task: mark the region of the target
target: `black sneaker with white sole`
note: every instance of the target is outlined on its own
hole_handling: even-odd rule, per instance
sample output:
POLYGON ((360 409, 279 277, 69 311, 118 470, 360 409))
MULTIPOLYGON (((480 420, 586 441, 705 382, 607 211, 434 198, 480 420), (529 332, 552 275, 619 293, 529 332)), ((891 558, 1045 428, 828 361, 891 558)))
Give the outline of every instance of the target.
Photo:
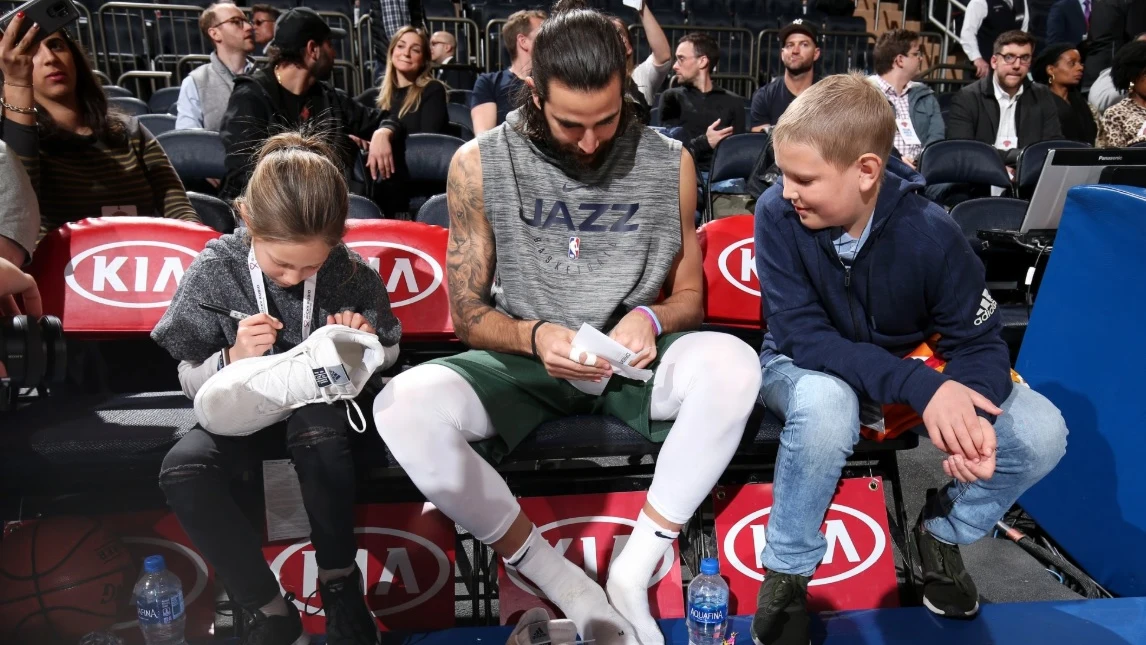
POLYGON ((915 527, 915 539, 918 547, 923 577, 923 603, 931 612, 947 618, 966 619, 972 618, 979 612, 979 605, 977 589, 971 577, 964 566, 958 545, 945 544, 934 537, 925 529, 922 518, 915 527))
POLYGON ((293 594, 286 597, 287 616, 272 615, 268 616, 257 610, 247 615, 245 634, 241 641, 241 645, 310 645, 310 637, 303 629, 299 612, 294 603, 293 594))
POLYGON ((348 575, 325 583, 319 582, 319 590, 326 619, 327 645, 378 645, 381 641, 381 633, 374 617, 365 603, 363 582, 360 570, 356 566, 354 571, 348 575))
POLYGON ((807 588, 810 578, 805 576, 772 572, 768 571, 758 593, 757 606, 751 626, 751 635, 755 645, 808 645, 810 641, 809 632, 809 615, 807 609, 807 588))

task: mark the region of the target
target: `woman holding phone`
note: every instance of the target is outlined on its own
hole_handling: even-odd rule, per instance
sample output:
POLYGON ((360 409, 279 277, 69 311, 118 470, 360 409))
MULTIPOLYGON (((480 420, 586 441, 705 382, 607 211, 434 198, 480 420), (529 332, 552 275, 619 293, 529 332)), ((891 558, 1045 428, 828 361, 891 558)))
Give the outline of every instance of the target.
POLYGON ((20 12, 11 21, 0 38, 0 75, 2 79, 0 137, 23 162, 39 199, 42 218, 40 236, 68 222, 90 217, 121 215, 159 216, 198 222, 182 184, 157 140, 135 120, 111 108, 84 52, 64 28, 43 37, 35 23, 18 39, 29 16, 20 12))

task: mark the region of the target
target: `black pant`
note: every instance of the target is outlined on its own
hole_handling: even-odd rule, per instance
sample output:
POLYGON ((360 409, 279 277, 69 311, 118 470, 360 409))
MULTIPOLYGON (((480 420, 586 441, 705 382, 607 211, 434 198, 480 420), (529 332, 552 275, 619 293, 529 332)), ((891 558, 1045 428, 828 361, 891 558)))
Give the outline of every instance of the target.
MULTIPOLYGON (((168 501, 190 539, 212 565, 234 601, 247 610, 259 609, 279 595, 279 585, 266 563, 261 550, 261 533, 253 528, 230 493, 231 476, 248 462, 259 443, 254 435, 243 437, 217 436, 195 427, 173 447, 164 459, 159 480, 168 501)), ((285 423, 287 447, 299 479, 319 568, 330 570, 353 566, 357 549, 354 531, 354 469, 347 433, 346 410, 343 404, 313 404, 296 410, 285 423)), ((276 430, 268 427, 259 434, 276 430)))

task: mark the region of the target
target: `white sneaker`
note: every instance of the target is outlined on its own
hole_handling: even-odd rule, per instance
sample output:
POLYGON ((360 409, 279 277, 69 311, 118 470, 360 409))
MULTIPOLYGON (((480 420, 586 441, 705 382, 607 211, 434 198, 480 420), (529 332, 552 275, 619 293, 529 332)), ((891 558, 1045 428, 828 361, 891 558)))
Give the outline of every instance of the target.
MULTIPOLYGON (((314 403, 331 403, 355 398, 374 372, 385 365, 385 353, 376 335, 340 325, 328 325, 314 331, 305 341, 283 354, 246 359, 229 365, 208 379, 195 395, 194 408, 197 419, 204 429, 214 434, 239 436, 248 435, 288 418, 293 410, 314 403)), ((365 420, 360 410, 361 429, 353 420, 347 412, 352 428, 361 433, 365 428, 365 420)))

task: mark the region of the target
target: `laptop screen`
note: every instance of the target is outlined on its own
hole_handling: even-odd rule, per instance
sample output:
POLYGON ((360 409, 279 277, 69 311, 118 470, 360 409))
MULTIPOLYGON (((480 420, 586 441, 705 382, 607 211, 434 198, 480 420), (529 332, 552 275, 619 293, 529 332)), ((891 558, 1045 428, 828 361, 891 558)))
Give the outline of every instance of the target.
MULTIPOLYGON (((1111 167, 1146 167, 1146 148, 1096 149, 1059 149, 1048 152, 1040 178, 1031 199, 1027 214, 1020 229, 1021 234, 1034 230, 1054 230, 1058 228, 1067 194, 1070 188, 1079 185, 1102 183, 1104 169, 1111 167)), ((1105 173, 1116 182, 1119 176, 1125 173, 1105 173)))

